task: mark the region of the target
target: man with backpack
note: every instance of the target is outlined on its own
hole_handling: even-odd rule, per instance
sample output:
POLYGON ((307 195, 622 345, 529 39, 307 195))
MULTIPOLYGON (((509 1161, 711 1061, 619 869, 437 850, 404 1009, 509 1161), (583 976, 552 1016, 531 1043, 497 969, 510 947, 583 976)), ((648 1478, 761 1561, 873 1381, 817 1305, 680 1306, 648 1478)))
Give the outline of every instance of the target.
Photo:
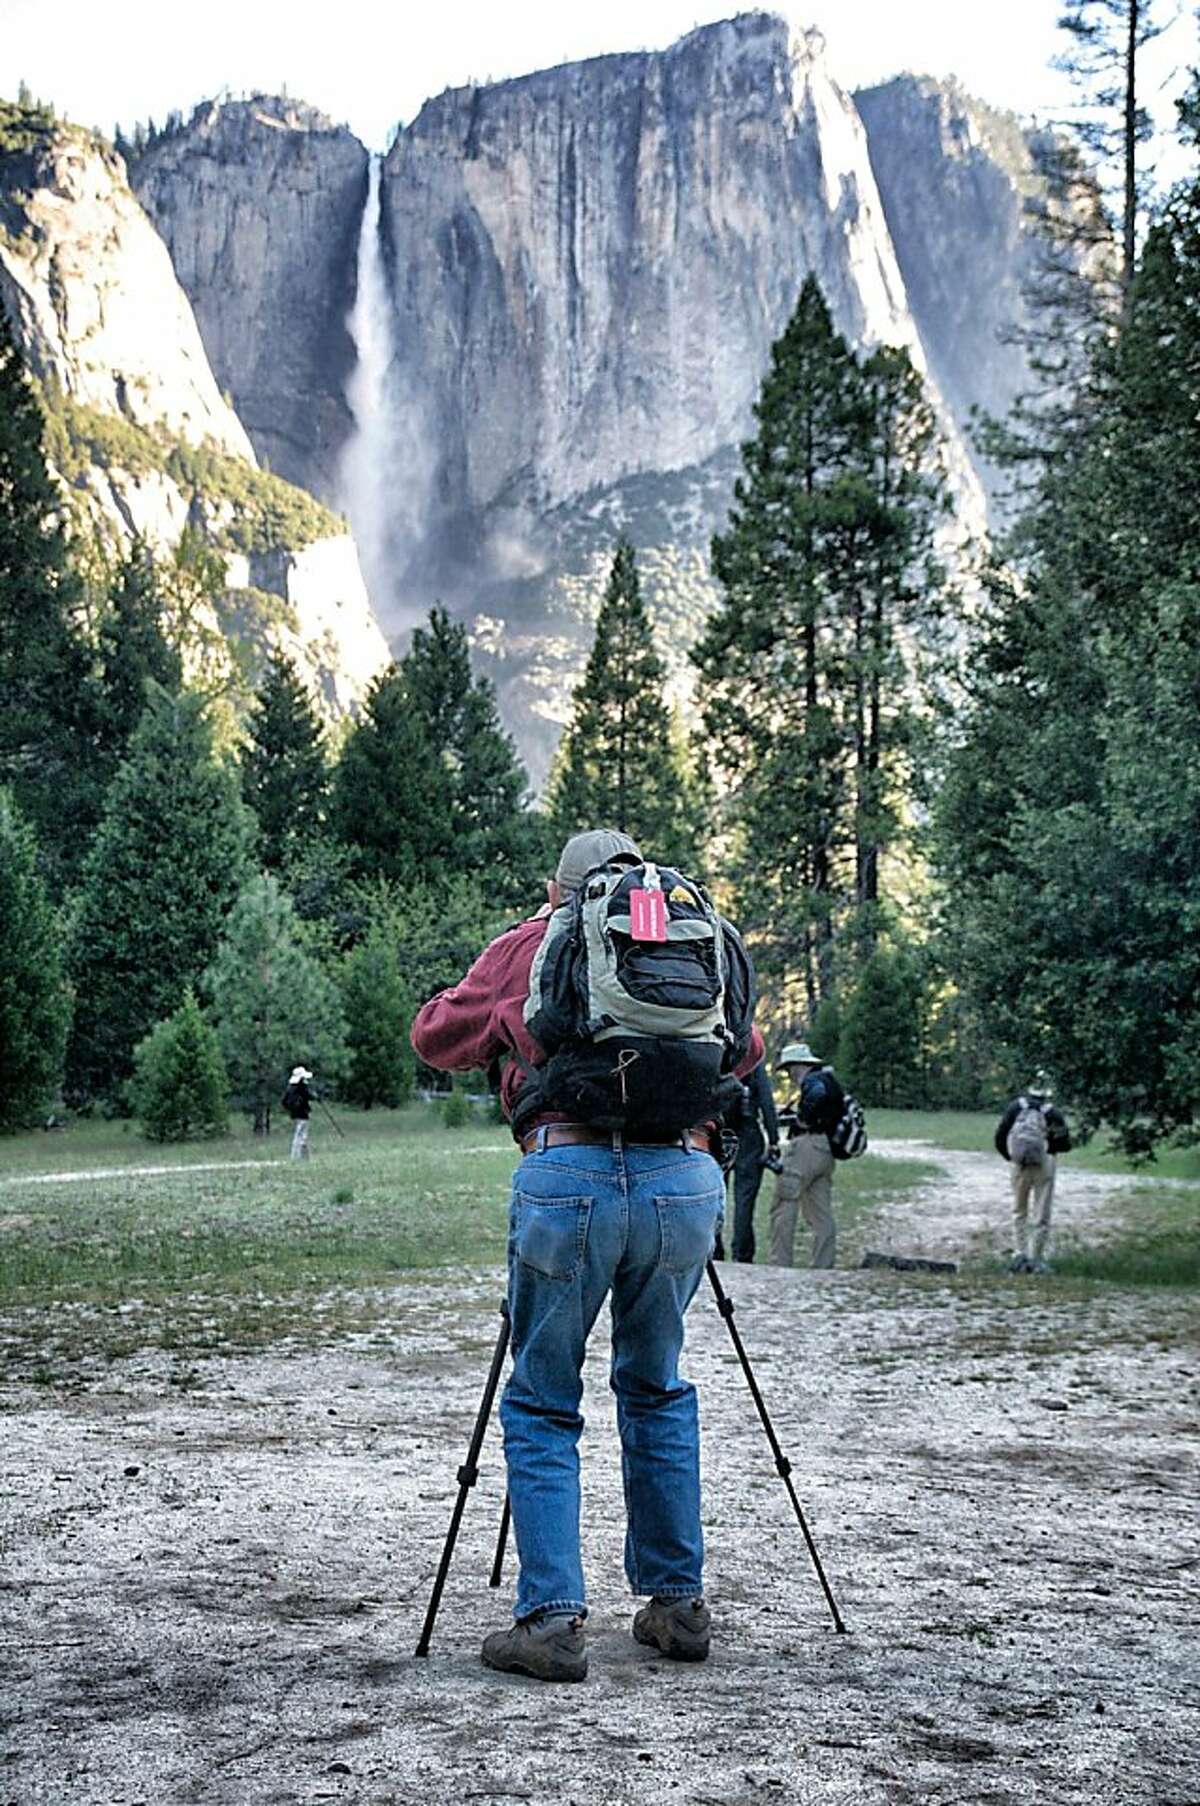
MULTIPOLYGON (((833 1139, 843 1121, 849 1100, 832 1069, 822 1063, 805 1041, 786 1045, 777 1064, 793 1086, 794 1095, 779 1117, 787 1130, 770 1218, 770 1262, 775 1266, 793 1266, 797 1216, 801 1213, 813 1236, 810 1267, 826 1269, 835 1266, 836 1228, 832 1207, 833 1139)), ((866 1146, 865 1130, 853 1152, 861 1152, 866 1146)))
POLYGON ((767 1168, 775 1172, 781 1171, 780 1129, 766 1064, 759 1064, 746 1080, 744 1104, 732 1123, 737 1133, 737 1149, 732 1170, 734 1209, 732 1257, 735 1262, 753 1263, 755 1256, 754 1211, 764 1172, 767 1168))
POLYGON ((309 1155, 308 1141, 312 1100, 309 1083, 313 1076, 312 1071, 298 1064, 292 1071, 281 1101, 283 1108, 293 1122, 293 1133, 290 1156, 292 1160, 308 1159, 309 1155))
POLYGON ((484 1664, 550 1681, 581 1681, 588 1671, 584 1627, 587 1609, 579 1540, 582 1368, 587 1338, 606 1296, 611 1293, 612 1359, 627 1509, 626 1572, 633 1592, 649 1599, 633 1618, 633 1637, 675 1660, 702 1661, 709 1652, 710 1615, 703 1597, 697 1410, 694 1388, 678 1375, 684 1314, 704 1273, 721 1219, 725 1188, 716 1153, 721 1113, 741 1097, 741 1081, 761 1060, 763 1042, 753 1026, 754 973, 736 932, 717 915, 703 890, 675 869, 645 860, 629 836, 597 829, 568 840, 548 889, 548 906, 489 944, 461 982, 425 1004, 412 1025, 412 1043, 423 1062, 443 1070, 485 1069, 502 1057, 501 1103, 523 1155, 514 1177, 509 1236, 509 1289, 513 1366, 500 1409, 520 1572, 511 1628, 485 1638, 484 1664))
POLYGON ((1056 1170, 1056 1156, 1070 1150, 1071 1142, 1066 1120, 1051 1099, 1049 1089, 1039 1077, 1039 1088, 1020 1094, 1009 1103, 997 1126, 994 1141, 998 1153, 1008 1162, 1013 1202, 1014 1245, 1010 1268, 1013 1273, 1044 1273, 1049 1270, 1044 1258, 1049 1235, 1056 1170))

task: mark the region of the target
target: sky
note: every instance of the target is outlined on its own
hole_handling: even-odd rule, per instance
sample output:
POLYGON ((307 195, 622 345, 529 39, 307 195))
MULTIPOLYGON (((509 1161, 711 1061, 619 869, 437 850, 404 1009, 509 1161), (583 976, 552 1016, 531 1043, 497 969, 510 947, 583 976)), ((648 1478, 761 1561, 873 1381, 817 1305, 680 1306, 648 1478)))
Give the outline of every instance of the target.
MULTIPOLYGON (((418 0, 211 0, 185 17, 163 0, 55 0, 0 0, 0 94, 13 96, 21 79, 70 119, 106 130, 191 107, 223 90, 286 90, 349 125, 373 149, 384 149, 397 122, 412 119, 425 99, 448 86, 521 74, 562 62, 615 51, 664 47, 693 28, 749 8, 723 0, 627 0, 418 0)), ((1047 67, 1058 45, 1059 0, 789 0, 772 8, 826 35, 833 74, 849 89, 904 71, 958 77, 968 89, 991 103, 1048 120, 1062 114, 1066 82, 1047 67)), ((1174 120, 1169 99, 1198 55, 1194 0, 1161 0, 1168 17, 1178 4, 1179 24, 1154 50, 1153 81, 1163 118, 1174 120)))

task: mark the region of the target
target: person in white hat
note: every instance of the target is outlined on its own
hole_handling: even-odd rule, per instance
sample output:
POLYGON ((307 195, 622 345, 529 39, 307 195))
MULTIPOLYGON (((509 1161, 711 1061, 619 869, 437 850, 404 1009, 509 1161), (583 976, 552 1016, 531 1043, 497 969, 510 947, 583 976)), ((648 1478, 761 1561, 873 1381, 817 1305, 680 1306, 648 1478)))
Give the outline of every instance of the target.
POLYGON ((301 1065, 297 1065, 292 1071, 281 1103, 294 1124, 291 1151, 291 1160, 305 1159, 309 1157, 308 1141, 311 1110, 311 1095, 308 1082, 313 1078, 313 1072, 301 1065))
POLYGON ((782 1169, 777 1176, 770 1220, 770 1263, 779 1266, 794 1266, 794 1249, 798 1215, 802 1214, 813 1236, 811 1267, 833 1268, 836 1254, 836 1228, 832 1205, 832 1177, 834 1162, 828 1135, 837 1124, 844 1102, 844 1093, 831 1068, 825 1066, 805 1041, 786 1044, 776 1063, 795 1089, 790 1104, 780 1112, 780 1122, 787 1126, 788 1138, 781 1153, 782 1169))

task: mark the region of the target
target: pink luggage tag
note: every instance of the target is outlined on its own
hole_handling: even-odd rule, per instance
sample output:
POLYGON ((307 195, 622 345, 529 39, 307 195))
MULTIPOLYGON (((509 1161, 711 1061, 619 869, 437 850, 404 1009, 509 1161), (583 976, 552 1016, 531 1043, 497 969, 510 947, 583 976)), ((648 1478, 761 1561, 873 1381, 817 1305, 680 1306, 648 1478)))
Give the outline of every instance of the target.
POLYGON ((631 935, 634 940, 645 942, 665 942, 667 938, 667 910, 665 897, 660 887, 646 889, 635 889, 629 893, 631 935))

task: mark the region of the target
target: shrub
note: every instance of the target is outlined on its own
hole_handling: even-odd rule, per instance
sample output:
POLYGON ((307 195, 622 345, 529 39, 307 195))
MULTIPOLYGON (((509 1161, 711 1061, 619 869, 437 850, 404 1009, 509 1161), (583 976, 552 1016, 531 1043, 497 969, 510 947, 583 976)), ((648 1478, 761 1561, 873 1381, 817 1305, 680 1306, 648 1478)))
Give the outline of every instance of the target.
POLYGON ((451 1091, 438 1107, 444 1128, 457 1129, 468 1125, 474 1118, 473 1107, 465 1093, 458 1091, 451 1091))
POLYGON ((413 1009, 400 971, 396 944, 383 927, 378 925, 344 960, 341 975, 342 1004, 346 1016, 350 1069, 342 1095, 365 1109, 378 1104, 396 1108, 411 1096, 414 1062, 408 1031, 413 1009))
POLYGON ((148 1139, 165 1142, 222 1135, 227 1125, 228 1081, 215 1032, 204 1020, 190 987, 179 1009, 150 1032, 135 1048, 135 1075, 132 1086, 134 1105, 148 1139))

